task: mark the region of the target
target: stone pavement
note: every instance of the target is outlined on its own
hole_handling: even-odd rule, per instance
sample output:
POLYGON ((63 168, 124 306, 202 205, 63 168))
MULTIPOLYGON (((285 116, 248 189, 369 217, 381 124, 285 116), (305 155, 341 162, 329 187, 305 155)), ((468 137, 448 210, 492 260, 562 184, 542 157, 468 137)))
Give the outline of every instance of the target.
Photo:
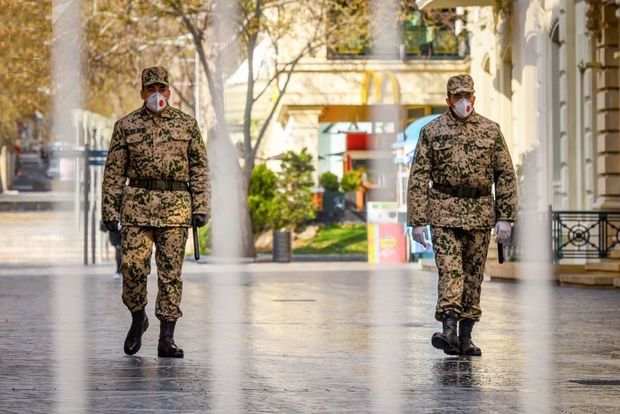
POLYGON ((111 264, 90 267, 0 264, 0 412, 17 413, 215 412, 288 413, 397 413, 520 413, 524 412, 619 413, 620 407, 620 297, 618 291, 549 286, 539 288, 545 295, 528 302, 521 285, 486 281, 483 287, 483 322, 475 326, 475 342, 484 350, 481 358, 449 357, 430 347, 430 337, 440 326, 433 319, 436 275, 408 265, 375 268, 363 263, 313 263, 230 265, 210 265, 185 262, 183 308, 185 315, 178 323, 176 341, 186 352, 185 360, 158 359, 156 355, 158 324, 153 314, 156 279, 150 276, 148 314, 151 322, 138 355, 131 357, 122 354, 122 343, 131 318, 120 301, 121 284, 113 279, 111 264), (522 320, 533 302, 550 327, 549 344, 538 340, 546 337, 537 320, 522 320))
MULTIPOLYGON (((83 257, 83 236, 79 230, 75 215, 71 212, 63 211, 15 211, 13 212, 0 212, 0 227, 2 234, 2 244, 0 248, 0 264, 5 263, 19 264, 24 263, 46 265, 51 262, 82 263, 83 257)), ((107 244, 107 238, 102 241, 107 244)))
POLYGON ((47 191, 29 191, 25 192, 11 191, 0 192, 0 212, 14 211, 44 211, 61 210, 66 211, 72 209, 74 202, 74 194, 71 192, 47 191))

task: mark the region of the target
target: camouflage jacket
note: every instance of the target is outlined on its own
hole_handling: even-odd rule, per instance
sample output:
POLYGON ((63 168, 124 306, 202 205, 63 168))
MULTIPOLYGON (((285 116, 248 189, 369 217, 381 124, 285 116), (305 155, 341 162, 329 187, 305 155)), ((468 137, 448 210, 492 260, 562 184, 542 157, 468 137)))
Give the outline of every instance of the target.
POLYGON ((497 220, 515 221, 517 212, 517 197, 516 178, 511 158, 498 124, 474 112, 464 122, 458 119, 449 111, 431 122, 422 129, 409 176, 407 201, 408 211, 408 225, 413 226, 433 225, 447 227, 456 227, 468 229, 493 227, 497 220), (432 183, 459 188, 490 189, 495 184, 495 197, 491 195, 478 198, 459 198, 436 191, 431 188, 432 183))
POLYGON ((210 205, 210 195, 209 168, 205 147, 196 120, 178 109, 167 107, 158 115, 154 115, 143 106, 117 121, 114 128, 104 173, 102 192, 102 221, 118 220, 125 225, 164 227, 190 226, 192 213, 208 214, 210 205), (160 191, 128 186, 128 180, 133 178, 184 181, 190 183, 190 192, 182 191, 160 191))

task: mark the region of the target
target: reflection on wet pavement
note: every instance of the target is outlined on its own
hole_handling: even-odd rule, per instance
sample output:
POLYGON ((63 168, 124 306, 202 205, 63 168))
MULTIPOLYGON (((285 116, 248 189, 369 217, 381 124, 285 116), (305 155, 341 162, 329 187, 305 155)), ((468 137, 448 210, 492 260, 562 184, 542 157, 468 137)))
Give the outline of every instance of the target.
MULTIPOLYGON (((488 282, 483 285, 483 320, 474 330, 474 340, 484 350, 481 358, 449 357, 431 347, 429 338, 440 326, 433 318, 437 276, 414 269, 389 269, 382 273, 344 267, 321 270, 315 266, 303 271, 264 271, 250 266, 242 273, 219 272, 217 267, 186 263, 183 305, 184 317, 179 321, 176 340, 187 352, 183 361, 156 358, 158 327, 153 312, 156 278, 149 278, 149 317, 153 323, 144 337, 142 350, 131 358, 122 353, 122 343, 131 318, 120 301, 120 283, 114 281, 110 266, 64 268, 69 277, 53 276, 47 268, 0 268, 0 412, 56 412, 82 406, 86 412, 352 412, 378 412, 386 401, 377 396, 394 396, 403 412, 456 412, 521 413, 528 390, 524 383, 527 357, 521 333, 527 321, 519 320, 518 285, 488 282), (81 278, 81 301, 74 309, 83 309, 82 318, 62 316, 55 293, 65 284, 66 301, 80 300, 70 286, 75 277, 81 278), (68 346, 81 343, 85 349, 77 353, 68 346), (375 313, 382 302, 386 314, 375 313), (66 337, 58 341, 59 331, 66 337)), ((552 375, 547 381, 552 412, 582 412, 615 413, 620 405, 620 320, 620 300, 618 291, 551 287, 552 375)))

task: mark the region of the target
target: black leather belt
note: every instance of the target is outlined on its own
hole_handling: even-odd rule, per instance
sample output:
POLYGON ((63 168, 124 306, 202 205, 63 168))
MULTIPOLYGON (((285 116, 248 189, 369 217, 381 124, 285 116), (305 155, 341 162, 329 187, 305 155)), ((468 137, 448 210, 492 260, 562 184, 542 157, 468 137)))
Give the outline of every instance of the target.
POLYGON ((188 183, 183 181, 168 180, 148 179, 132 178, 129 182, 129 186, 147 189, 149 190, 168 191, 189 191, 188 183))
POLYGON ((457 187, 453 187, 445 185, 433 183, 432 189, 439 192, 456 197, 463 198, 478 198, 492 195, 491 188, 481 189, 465 188, 457 187))

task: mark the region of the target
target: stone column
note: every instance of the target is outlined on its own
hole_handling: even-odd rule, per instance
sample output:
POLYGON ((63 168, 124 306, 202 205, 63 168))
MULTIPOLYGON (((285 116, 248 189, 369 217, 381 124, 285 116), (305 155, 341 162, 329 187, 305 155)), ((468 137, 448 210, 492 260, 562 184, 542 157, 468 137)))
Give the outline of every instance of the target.
POLYGON ((599 210, 620 210, 620 132, 619 69, 617 56, 619 40, 618 27, 618 19, 616 15, 617 6, 613 4, 606 4, 597 0, 589 0, 589 9, 587 15, 588 28, 596 37, 596 57, 601 66, 597 74, 597 156, 598 196, 593 207, 599 210))
POLYGON ((512 2, 508 0, 496 0, 494 10, 494 14, 496 21, 495 29, 498 40, 498 46, 496 52, 496 56, 495 87, 498 92, 498 106, 499 112, 496 120, 500 123, 508 148, 513 152, 513 145, 512 122, 513 115, 512 102, 512 81, 513 77, 512 70, 512 30, 511 26, 512 12, 512 2))
POLYGON ((577 115, 575 102, 577 101, 577 70, 575 66, 576 58, 576 6, 574 2, 566 0, 563 7, 564 12, 559 15, 560 44, 559 59, 558 63, 560 71, 559 78, 559 105, 560 129, 559 140, 560 154, 553 154, 559 156, 560 184, 557 193, 559 204, 553 207, 557 209, 577 210, 575 196, 578 192, 576 172, 579 161, 577 157, 576 121, 577 115))

